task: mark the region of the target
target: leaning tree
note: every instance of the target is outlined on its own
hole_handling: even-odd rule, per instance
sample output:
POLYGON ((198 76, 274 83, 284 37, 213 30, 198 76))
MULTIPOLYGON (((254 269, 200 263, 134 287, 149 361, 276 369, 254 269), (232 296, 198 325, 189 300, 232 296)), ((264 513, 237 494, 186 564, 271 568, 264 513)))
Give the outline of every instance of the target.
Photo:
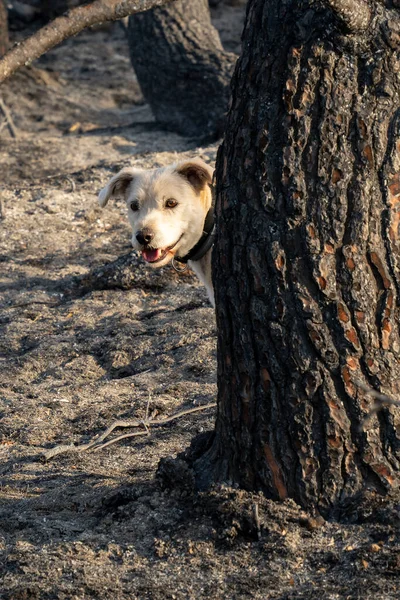
POLYGON ((128 33, 131 60, 145 99, 149 103, 156 120, 168 129, 188 136, 222 136, 230 91, 230 81, 237 55, 224 51, 217 30, 212 26, 207 0, 177 0, 168 5, 131 16, 129 20, 128 33))
POLYGON ((217 197, 216 210, 218 237, 213 257, 217 307, 219 407, 214 441, 195 465, 200 485, 213 481, 227 481, 249 489, 260 489, 274 499, 293 498, 306 507, 316 506, 326 512, 367 488, 383 493, 399 486, 400 430, 399 408, 386 407, 366 421, 372 402, 360 388, 360 383, 396 395, 400 386, 399 294, 400 154, 400 2, 371 0, 249 0, 242 53, 233 78, 232 99, 225 139, 217 159, 217 197))
POLYGON ((49 50, 66 39, 89 27, 110 21, 115 21, 139 12, 149 10, 155 7, 162 6, 175 0, 123 0, 96 0, 88 3, 84 1, 82 7, 78 0, 78 5, 42 28, 8 51, 4 57, 0 59, 0 84, 10 77, 13 73, 23 66, 29 64, 49 50))

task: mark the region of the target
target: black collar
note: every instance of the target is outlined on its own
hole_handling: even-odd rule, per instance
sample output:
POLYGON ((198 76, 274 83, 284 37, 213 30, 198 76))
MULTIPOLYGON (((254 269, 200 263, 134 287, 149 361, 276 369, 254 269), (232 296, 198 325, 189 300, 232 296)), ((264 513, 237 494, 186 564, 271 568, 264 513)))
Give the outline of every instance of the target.
POLYGON ((214 207, 211 207, 207 213, 203 228, 203 233, 201 237, 194 247, 183 257, 177 257, 176 260, 181 263, 185 264, 189 261, 197 261, 204 257, 205 254, 209 251, 213 244, 216 236, 214 217, 214 207))

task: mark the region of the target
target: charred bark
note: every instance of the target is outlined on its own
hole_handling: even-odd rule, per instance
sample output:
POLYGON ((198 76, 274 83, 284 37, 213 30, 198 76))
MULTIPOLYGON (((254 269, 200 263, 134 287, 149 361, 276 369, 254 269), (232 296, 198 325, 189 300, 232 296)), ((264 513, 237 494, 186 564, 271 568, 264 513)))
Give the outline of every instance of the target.
POLYGON ((387 407, 364 424, 373 401, 357 386, 357 380, 396 397, 400 387, 399 295, 400 291, 399 251, 400 199, 400 10, 370 2, 372 17, 366 31, 351 30, 326 4, 293 0, 249 0, 242 54, 233 77, 232 100, 225 139, 217 160, 217 241, 213 258, 217 308, 219 405, 214 444, 196 464, 199 485, 222 480, 250 489, 260 489, 275 500, 291 497, 306 507, 318 506, 325 513, 367 488, 384 493, 399 486, 400 446, 399 408, 387 407))
POLYGON ((0 0, 0 56, 4 55, 8 48, 9 42, 8 31, 8 27, 7 10, 3 0, 0 0))
POLYGON ((178 0, 170 5, 129 17, 128 36, 132 63, 144 96, 158 122, 168 129, 185 135, 194 136, 221 135, 229 97, 229 85, 236 56, 223 50, 218 34, 211 23, 207 0, 178 0))
POLYGON ((91 0, 41 0, 40 5, 40 9, 43 16, 46 20, 51 20, 61 15, 71 9, 81 5, 88 4, 91 0))

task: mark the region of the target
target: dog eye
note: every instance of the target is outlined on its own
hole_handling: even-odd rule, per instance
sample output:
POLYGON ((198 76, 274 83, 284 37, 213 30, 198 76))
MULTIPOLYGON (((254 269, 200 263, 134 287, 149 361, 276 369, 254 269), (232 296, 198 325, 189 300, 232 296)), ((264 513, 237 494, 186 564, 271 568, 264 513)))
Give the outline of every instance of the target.
POLYGON ((170 209, 175 208, 178 204, 178 203, 175 199, 171 198, 169 199, 167 199, 165 203, 165 207, 170 209))
POLYGON ((135 212, 139 210, 139 205, 138 201, 134 201, 130 203, 130 209, 135 212))

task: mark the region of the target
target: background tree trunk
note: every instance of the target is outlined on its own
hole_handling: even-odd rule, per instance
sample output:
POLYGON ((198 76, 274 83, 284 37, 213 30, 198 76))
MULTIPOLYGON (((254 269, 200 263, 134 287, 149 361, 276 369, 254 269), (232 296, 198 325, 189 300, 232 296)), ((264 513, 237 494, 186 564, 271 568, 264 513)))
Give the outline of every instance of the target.
POLYGON ((41 0, 40 7, 41 12, 43 16, 46 20, 51 20, 58 16, 63 14, 70 9, 75 7, 89 2, 91 0, 41 0))
POLYGON ((7 10, 3 0, 0 0, 0 56, 4 55, 8 47, 9 42, 8 33, 8 27, 7 10))
POLYGON ((222 135, 224 118, 229 98, 229 84, 236 56, 223 50, 218 34, 211 23, 207 0, 178 0, 167 6, 131 16, 129 20, 128 37, 132 63, 144 96, 151 107, 157 121, 168 129, 186 135, 195 136, 222 135))
POLYGON ((217 160, 217 240, 214 257, 219 356, 219 408, 214 443, 195 465, 201 486, 212 480, 227 481, 249 489, 260 489, 273 498, 291 497, 306 507, 317 506, 326 512, 367 487, 383 493, 399 486, 399 408, 385 408, 364 424, 373 402, 356 386, 358 381, 396 396, 400 386, 399 298, 400 148, 400 10, 383 8, 383 2, 372 3, 372 18, 357 12, 358 0, 330 1, 337 11, 299 0, 250 0, 243 42, 244 51, 234 74, 232 102, 225 139, 217 160), (354 4, 354 11, 341 13, 340 4, 354 4))

